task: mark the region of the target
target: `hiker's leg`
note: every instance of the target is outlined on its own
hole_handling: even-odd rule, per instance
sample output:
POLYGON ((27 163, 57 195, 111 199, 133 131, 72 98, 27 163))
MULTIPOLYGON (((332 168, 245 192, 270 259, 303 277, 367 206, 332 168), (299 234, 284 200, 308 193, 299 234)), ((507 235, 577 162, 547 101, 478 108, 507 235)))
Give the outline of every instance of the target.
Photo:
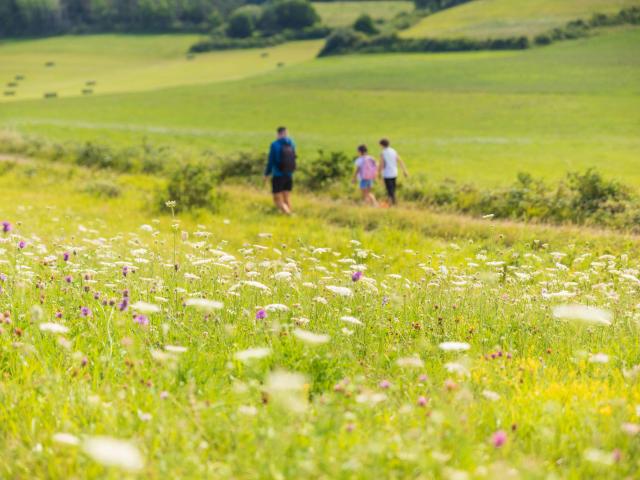
POLYGON ((386 178, 384 179, 387 192, 387 195, 392 205, 396 205, 396 198, 395 194, 396 188, 396 178, 386 178))
POLYGON ((370 188, 369 193, 369 201, 372 206, 377 207, 378 205, 377 201, 374 194, 372 190, 370 188))
POLYGON ((288 214, 289 212, 288 208, 284 202, 283 196, 283 192, 281 192, 273 194, 274 203, 277 208, 282 212, 288 214))
POLYGON ((291 205, 291 201, 290 196, 291 192, 289 191, 284 191, 283 193, 282 191, 283 197, 283 202, 284 204, 287 208, 289 213, 291 213, 292 209, 291 205))

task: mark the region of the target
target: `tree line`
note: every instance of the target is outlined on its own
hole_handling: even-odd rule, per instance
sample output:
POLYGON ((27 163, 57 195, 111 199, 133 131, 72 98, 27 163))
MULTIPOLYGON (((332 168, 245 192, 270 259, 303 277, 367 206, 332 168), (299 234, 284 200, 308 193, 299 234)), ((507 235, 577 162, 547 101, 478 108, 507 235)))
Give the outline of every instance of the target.
POLYGON ((67 33, 116 32, 207 32, 221 24, 228 13, 247 2, 243 0, 0 0, 0 37, 40 36, 67 33))

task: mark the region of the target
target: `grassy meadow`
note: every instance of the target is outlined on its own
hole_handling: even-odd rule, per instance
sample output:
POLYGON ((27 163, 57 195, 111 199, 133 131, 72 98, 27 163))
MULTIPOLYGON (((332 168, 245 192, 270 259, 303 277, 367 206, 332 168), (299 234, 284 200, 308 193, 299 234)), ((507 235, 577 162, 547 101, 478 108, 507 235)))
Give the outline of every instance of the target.
POLYGON ((113 55, 105 51, 95 59, 105 65, 89 75, 87 60, 101 37, 69 37, 22 42, 9 42, 0 46, 0 70, 8 81, 16 74, 33 72, 18 86, 16 99, 1 97, 0 126, 60 141, 96 141, 122 147, 141 143, 145 138, 157 145, 169 145, 196 154, 206 148, 223 154, 243 150, 263 150, 272 137, 274 125, 287 124, 300 147, 302 161, 317 149, 351 151, 362 141, 373 146, 382 135, 391 137, 413 172, 436 182, 448 177, 488 185, 509 183, 520 170, 555 180, 568 171, 594 167, 607 175, 617 175, 633 187, 640 184, 637 161, 640 108, 636 87, 640 82, 640 30, 631 28, 526 51, 443 54, 367 55, 312 59, 319 48, 319 42, 299 42, 278 47, 266 58, 257 50, 205 54, 190 61, 184 58, 185 43, 178 48, 165 38, 158 39, 157 55, 138 67, 127 66, 154 44, 150 38, 117 37, 121 50, 132 44, 131 60, 114 50, 113 55), (78 95, 85 79, 97 80, 94 96, 88 97, 78 95), (60 98, 46 100, 38 97, 48 90, 59 90, 60 98), (56 67, 45 69, 44 62, 57 59, 56 67), (166 88, 172 82, 195 83, 166 88), (285 60, 285 66, 278 68, 276 61, 285 60), (37 45, 30 55, 24 53, 37 45))
POLYGON ((157 177, 104 175, 80 168, 4 157, 0 186, 7 201, 0 208, 3 225, 0 351, 2 423, 0 475, 9 478, 300 478, 635 478, 638 474, 640 414, 637 299, 640 244, 635 237, 586 229, 528 226, 440 215, 409 209, 378 211, 355 206, 348 201, 320 202, 311 197, 296 198, 297 218, 273 215, 267 194, 238 187, 224 186, 222 210, 175 217, 153 209, 154 190, 163 183, 157 177), (96 182, 109 181, 121 190, 117 198, 99 197, 96 182), (592 305, 586 311, 565 304, 592 305))
MULTIPOLYGON (((483 186, 508 185, 521 170, 552 180, 589 167, 638 190, 640 28, 606 29, 591 37, 522 51, 443 54, 357 55, 316 59, 322 41, 299 41, 272 48, 185 55, 195 35, 94 35, 0 42, 0 81, 18 83, 15 96, 0 96, 0 352, 0 478, 288 479, 399 478, 462 480, 491 479, 632 479, 640 477, 640 239, 621 230, 496 221, 489 212, 475 217, 431 212, 408 202, 394 208, 374 209, 358 205, 358 192, 339 182, 318 195, 294 189, 292 218, 276 214, 268 189, 250 181, 218 183, 211 207, 179 214, 159 200, 174 172, 156 175, 84 168, 77 162, 8 154, 11 142, 26 136, 72 145, 93 141, 119 150, 146 142, 156 155, 197 160, 205 149, 222 155, 265 150, 279 124, 289 125, 304 165, 318 149, 353 152, 358 144, 390 136, 414 176, 436 182, 448 178, 483 186), (92 95, 81 94, 94 81, 92 95)), ((506 2, 478 0, 424 19, 440 23, 442 31, 532 33, 559 20, 630 4, 620 1, 506 2)), ((364 9, 376 19, 410 6, 405 2, 319 4, 326 23, 347 25, 364 9)), ((192 179, 182 187, 196 191, 204 181, 192 179)))
POLYGON ((323 23, 332 27, 340 27, 351 26, 360 15, 367 14, 375 20, 387 20, 394 17, 400 13, 413 11, 414 7, 413 2, 400 0, 385 1, 377 1, 317 2, 313 4, 321 18, 323 23))
POLYGON ((576 19, 588 19, 595 13, 614 13, 626 7, 640 5, 640 0, 475 0, 473 1, 438 13, 425 18, 413 27, 402 32, 402 36, 413 38, 429 37, 442 38, 468 37, 473 38, 495 38, 525 35, 531 37, 576 19))

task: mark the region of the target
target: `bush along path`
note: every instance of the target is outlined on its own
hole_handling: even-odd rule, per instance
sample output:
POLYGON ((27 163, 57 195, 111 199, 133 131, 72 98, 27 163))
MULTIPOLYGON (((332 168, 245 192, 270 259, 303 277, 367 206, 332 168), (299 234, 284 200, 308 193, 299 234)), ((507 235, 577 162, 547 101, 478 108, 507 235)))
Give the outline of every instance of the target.
MULTIPOLYGON (((452 180, 446 180, 434 185, 418 177, 404 182, 399 186, 398 195, 401 200, 413 206, 443 212, 519 221, 583 225, 640 233, 640 197, 632 188, 613 180, 606 179, 593 168, 582 172, 568 172, 562 180, 554 185, 521 172, 513 184, 493 189, 482 188, 472 184, 459 184, 452 180)), ((118 173, 140 173, 160 177, 167 185, 158 194, 155 204, 162 209, 168 200, 178 200, 180 210, 203 208, 217 211, 224 200, 220 193, 220 183, 240 184, 260 188, 266 157, 264 153, 240 152, 232 156, 218 157, 204 151, 196 160, 187 159, 175 150, 144 144, 140 147, 117 150, 105 145, 86 143, 81 145, 55 144, 29 137, 4 136, 0 135, 5 153, 1 156, 4 171, 30 157, 67 163, 87 168, 118 173)), ((312 160, 302 160, 296 175, 296 184, 302 191, 343 199, 352 190, 348 182, 352 168, 352 158, 344 152, 330 152, 318 151, 312 160)))

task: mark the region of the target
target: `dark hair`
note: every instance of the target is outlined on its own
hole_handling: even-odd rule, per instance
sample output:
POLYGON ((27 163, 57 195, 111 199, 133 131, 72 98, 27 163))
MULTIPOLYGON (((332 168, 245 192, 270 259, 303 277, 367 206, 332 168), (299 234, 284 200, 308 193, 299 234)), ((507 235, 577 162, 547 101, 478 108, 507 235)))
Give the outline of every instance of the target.
POLYGON ((385 148, 389 146, 390 144, 389 140, 385 138, 382 138, 379 143, 380 143, 381 146, 385 147, 385 148))
POLYGON ((363 144, 358 146, 358 151, 362 154, 367 153, 368 149, 367 149, 366 145, 363 144))
POLYGON ((277 133, 280 134, 284 133, 287 129, 285 126, 281 126, 277 128, 277 133))

